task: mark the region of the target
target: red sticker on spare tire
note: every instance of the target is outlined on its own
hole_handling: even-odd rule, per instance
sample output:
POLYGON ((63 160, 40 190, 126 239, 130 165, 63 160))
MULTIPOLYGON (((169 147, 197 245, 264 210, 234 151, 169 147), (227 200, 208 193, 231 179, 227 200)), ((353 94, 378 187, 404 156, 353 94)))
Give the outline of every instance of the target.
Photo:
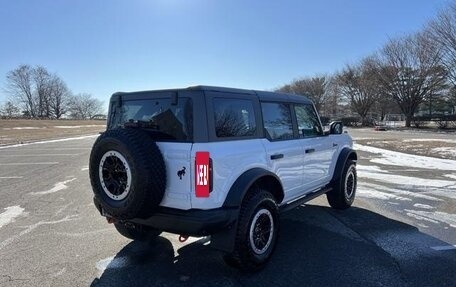
POLYGON ((209 173, 209 152, 196 152, 195 171, 195 193, 196 197, 209 197, 210 178, 209 173))

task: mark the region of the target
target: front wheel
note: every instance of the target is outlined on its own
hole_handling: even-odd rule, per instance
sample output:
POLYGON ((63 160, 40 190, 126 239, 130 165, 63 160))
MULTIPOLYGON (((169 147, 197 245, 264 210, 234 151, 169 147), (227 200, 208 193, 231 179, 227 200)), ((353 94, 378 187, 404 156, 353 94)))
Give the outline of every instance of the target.
POLYGON ((345 165, 341 177, 335 182, 331 191, 327 193, 327 199, 330 206, 336 209, 341 209, 341 210, 349 208, 353 204, 355 197, 357 185, 357 178, 356 165, 353 160, 348 160, 345 165))
POLYGON ((258 271, 265 265, 272 255, 276 245, 279 228, 279 219, 278 208, 274 198, 270 193, 264 190, 259 189, 257 190, 252 190, 242 204, 238 220, 238 227, 236 235, 234 252, 224 256, 224 260, 228 265, 236 267, 243 271, 250 272, 258 271))

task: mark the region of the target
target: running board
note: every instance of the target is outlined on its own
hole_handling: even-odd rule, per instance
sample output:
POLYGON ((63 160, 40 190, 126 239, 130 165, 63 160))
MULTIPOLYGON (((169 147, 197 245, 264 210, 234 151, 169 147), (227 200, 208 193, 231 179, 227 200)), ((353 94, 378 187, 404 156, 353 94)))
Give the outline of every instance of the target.
POLYGON ((280 213, 285 212, 295 208, 311 200, 332 190, 332 188, 330 187, 325 187, 318 191, 307 194, 302 197, 289 202, 284 204, 279 207, 280 213))

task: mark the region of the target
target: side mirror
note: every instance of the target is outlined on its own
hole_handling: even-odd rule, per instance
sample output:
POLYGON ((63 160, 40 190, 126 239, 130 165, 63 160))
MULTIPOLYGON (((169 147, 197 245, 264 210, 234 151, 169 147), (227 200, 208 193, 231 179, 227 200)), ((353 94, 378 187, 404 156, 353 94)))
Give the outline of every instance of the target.
POLYGON ((330 123, 330 127, 329 134, 342 134, 343 130, 343 125, 341 121, 335 121, 330 123))

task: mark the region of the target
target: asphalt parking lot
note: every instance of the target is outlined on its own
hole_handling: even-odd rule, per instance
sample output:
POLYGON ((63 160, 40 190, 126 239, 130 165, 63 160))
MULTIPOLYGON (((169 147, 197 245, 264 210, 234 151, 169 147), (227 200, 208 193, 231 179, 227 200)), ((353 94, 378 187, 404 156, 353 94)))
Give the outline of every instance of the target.
MULTIPOLYGON (((93 205, 88 173, 88 156, 95 137, 82 137, 77 139, 4 148, 0 150, 0 286, 456 286, 456 161, 409 156, 376 149, 357 143, 359 151, 358 173, 359 177, 358 195, 353 208, 342 212, 329 209, 324 196, 282 215, 279 244, 270 264, 260 273, 248 275, 226 266, 219 253, 208 246, 210 238, 190 238, 186 243, 179 243, 177 235, 165 233, 148 244, 133 242, 120 236, 98 213, 93 205)), ((401 138, 401 134, 373 133, 367 130, 349 131, 355 138, 391 136, 401 138)), ((406 135, 410 138, 440 138, 439 134, 406 135)), ((447 134, 443 138, 456 140, 456 135, 447 134)))

